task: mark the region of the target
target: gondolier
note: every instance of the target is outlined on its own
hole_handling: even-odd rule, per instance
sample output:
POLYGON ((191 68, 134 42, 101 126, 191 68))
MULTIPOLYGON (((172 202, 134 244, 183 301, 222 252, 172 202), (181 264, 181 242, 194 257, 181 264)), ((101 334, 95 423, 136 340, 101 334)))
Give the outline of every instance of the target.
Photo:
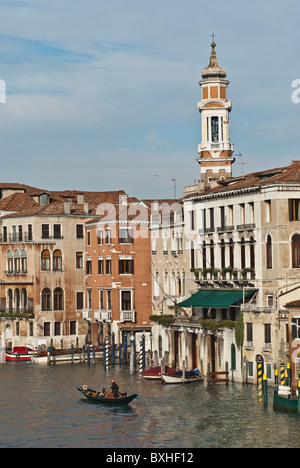
POLYGON ((112 384, 110 388, 111 388, 113 395, 114 398, 118 398, 119 394, 119 387, 114 380, 112 380, 112 384))

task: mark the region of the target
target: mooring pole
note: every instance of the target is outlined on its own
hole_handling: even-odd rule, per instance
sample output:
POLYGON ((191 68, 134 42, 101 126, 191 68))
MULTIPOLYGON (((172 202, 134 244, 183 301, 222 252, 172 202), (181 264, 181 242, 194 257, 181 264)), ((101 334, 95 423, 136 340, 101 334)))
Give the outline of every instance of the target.
POLYGON ((106 352, 105 341, 103 341, 103 360, 104 370, 106 370, 106 352))
POLYGON ((263 390, 264 402, 264 406, 267 406, 268 404, 268 398, 267 381, 267 377, 265 373, 263 375, 263 390))
POLYGON ((116 333, 112 332, 112 365, 116 364, 115 363, 115 334, 116 333))
POLYGON ((257 362, 258 378, 258 397, 260 404, 263 400, 262 396, 263 390, 263 385, 262 380, 263 376, 262 369, 263 362, 261 359, 261 357, 259 357, 257 362))
POLYGON ((108 369, 109 363, 109 336, 107 333, 106 338, 106 357, 105 355, 106 361, 106 369, 108 369))
POLYGON ((280 367, 280 383, 281 385, 285 385, 285 380, 284 376, 285 374, 285 370, 283 360, 282 361, 280 367))
POLYGON ((278 371, 279 370, 275 369, 275 386, 279 385, 278 384, 278 371))

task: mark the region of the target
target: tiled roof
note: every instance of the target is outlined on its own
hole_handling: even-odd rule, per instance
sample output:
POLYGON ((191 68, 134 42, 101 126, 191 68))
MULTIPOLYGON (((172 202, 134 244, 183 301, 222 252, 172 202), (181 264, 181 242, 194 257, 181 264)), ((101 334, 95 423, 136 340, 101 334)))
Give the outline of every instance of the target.
POLYGON ((192 197, 217 193, 221 193, 227 191, 231 191, 245 189, 253 187, 258 187, 269 184, 280 183, 300 183, 300 161, 293 161, 291 165, 283 167, 256 172, 248 174, 247 175, 218 181, 218 185, 212 188, 208 188, 201 192, 194 192, 186 196, 185 199, 192 197))

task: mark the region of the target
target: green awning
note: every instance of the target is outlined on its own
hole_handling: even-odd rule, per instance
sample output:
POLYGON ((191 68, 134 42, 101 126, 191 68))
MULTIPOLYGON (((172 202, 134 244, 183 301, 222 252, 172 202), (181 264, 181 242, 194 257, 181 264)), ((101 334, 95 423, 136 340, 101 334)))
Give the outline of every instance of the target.
POLYGON ((228 308, 232 305, 244 299, 249 298, 255 293, 255 290, 248 290, 243 292, 243 290, 200 290, 188 299, 178 304, 178 306, 183 307, 187 307, 224 308, 228 308))

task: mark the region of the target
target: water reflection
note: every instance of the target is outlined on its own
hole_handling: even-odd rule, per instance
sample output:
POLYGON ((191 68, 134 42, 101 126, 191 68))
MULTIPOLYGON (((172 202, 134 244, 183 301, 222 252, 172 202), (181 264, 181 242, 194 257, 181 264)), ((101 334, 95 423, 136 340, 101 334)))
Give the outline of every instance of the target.
POLYGON ((170 448, 221 447, 300 447, 300 415, 288 415, 274 411, 272 407, 272 389, 269 390, 269 406, 265 409, 257 400, 257 388, 253 386, 230 385, 209 386, 204 383, 199 383, 182 386, 165 386, 158 382, 144 381, 138 374, 132 375, 126 367, 118 366, 105 372, 100 362, 95 365, 79 364, 54 365, 49 367, 35 364, 18 363, 0 364, 0 447, 109 447, 113 448, 126 447, 170 448), (76 387, 85 384, 96 389, 109 388, 112 378, 117 381, 121 391, 140 395, 128 406, 102 406, 82 398, 76 387))

